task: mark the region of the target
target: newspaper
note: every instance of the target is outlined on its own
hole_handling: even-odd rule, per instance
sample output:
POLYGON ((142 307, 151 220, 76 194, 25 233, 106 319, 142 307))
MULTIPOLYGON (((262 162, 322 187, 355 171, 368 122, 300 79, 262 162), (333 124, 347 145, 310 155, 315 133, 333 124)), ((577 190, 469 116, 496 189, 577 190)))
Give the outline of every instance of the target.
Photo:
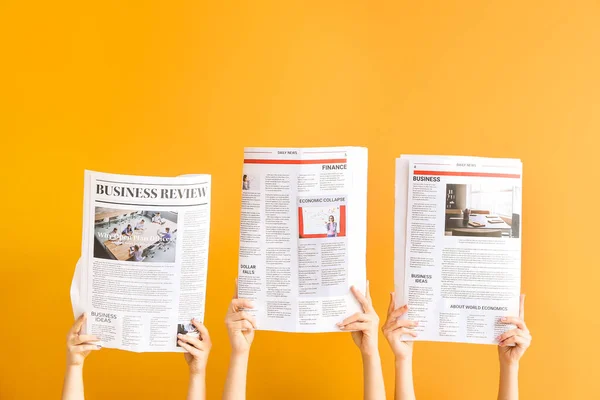
POLYGON ((71 296, 73 311, 76 317, 85 312, 88 316, 83 332, 99 336, 104 347, 140 352, 184 352, 177 344, 177 333, 199 335, 191 323, 192 317, 203 322, 206 284, 210 217, 210 197, 211 175, 190 175, 173 178, 117 175, 85 171, 82 254, 77 264, 71 287, 71 296))
POLYGON ((242 195, 238 284, 238 296, 253 300, 255 307, 251 312, 256 316, 258 329, 291 332, 334 332, 340 329, 334 324, 362 309, 349 290, 352 285, 364 293, 366 284, 366 245, 367 149, 355 147, 334 147, 330 148, 245 148, 244 165, 241 185, 242 195))
POLYGON ((402 318, 418 321, 417 339, 406 335, 405 340, 416 340, 494 344, 498 335, 514 327, 498 322, 502 316, 518 315, 519 305, 521 266, 522 164, 520 160, 440 156, 403 156, 396 161, 395 253, 395 281, 396 305, 409 304, 409 311, 402 318))

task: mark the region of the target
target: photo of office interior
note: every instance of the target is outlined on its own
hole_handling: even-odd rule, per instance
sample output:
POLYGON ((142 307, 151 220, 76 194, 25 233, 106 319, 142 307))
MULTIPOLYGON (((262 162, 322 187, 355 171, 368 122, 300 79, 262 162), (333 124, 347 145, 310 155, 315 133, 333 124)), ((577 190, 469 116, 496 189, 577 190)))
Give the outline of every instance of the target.
POLYGON ((177 227, 178 213, 171 211, 133 210, 113 209, 100 207, 96 207, 95 212, 94 237, 94 258, 136 262, 158 262, 162 263, 175 262, 177 237, 177 227))
POLYGON ((495 238, 520 238, 521 189, 502 183, 491 182, 478 184, 447 184, 445 199, 445 236, 452 236, 490 237, 495 238))

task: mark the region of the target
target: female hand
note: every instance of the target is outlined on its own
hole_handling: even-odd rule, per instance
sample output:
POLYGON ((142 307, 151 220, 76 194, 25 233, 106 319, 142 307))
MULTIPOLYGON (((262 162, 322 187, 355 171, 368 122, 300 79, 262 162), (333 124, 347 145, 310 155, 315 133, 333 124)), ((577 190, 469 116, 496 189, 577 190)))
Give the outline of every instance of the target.
POLYGON ((366 291, 366 297, 352 285, 351 291, 363 308, 363 313, 356 313, 337 324, 340 330, 352 331, 351 335, 354 342, 359 348, 362 354, 368 356, 373 355, 378 353, 378 332, 379 318, 372 305, 372 300, 370 294, 369 283, 367 280, 366 291))
POLYGON ((75 321, 67 336, 67 366, 82 366, 85 359, 90 353, 92 351, 101 349, 101 345, 97 342, 101 341, 97 336, 91 335, 81 335, 80 333, 83 325, 87 318, 85 312, 75 321))
POLYGON ((382 331, 388 342, 397 360, 406 360, 412 358, 413 346, 413 341, 403 341, 402 336, 406 334, 417 338, 417 333, 413 331, 414 327, 418 326, 418 322, 398 319, 409 310, 407 305, 399 307, 395 309, 395 295, 392 291, 390 295, 390 303, 388 309, 387 319, 382 328, 382 331))
POLYGON ((208 359, 212 344, 207 328, 199 321, 192 319, 192 323, 199 333, 200 334, 198 338, 188 335, 178 334, 178 345, 185 349, 188 352, 183 355, 190 370, 190 375, 196 375, 205 373, 208 359))
POLYGON ((520 295, 520 306, 519 317, 503 317, 500 322, 506 324, 511 324, 516 325, 516 328, 508 331, 501 335, 497 338, 499 343, 498 347, 498 351, 500 362, 508 365, 518 363, 521 358, 531 343, 532 337, 524 321, 524 307, 525 295, 520 295))
POLYGON ((236 289, 225 319, 225 323, 227 328, 230 341, 232 348, 232 352, 238 354, 250 352, 250 347, 254 338, 254 331, 257 327, 256 321, 254 317, 241 309, 253 309, 253 303, 249 300, 237 298, 237 280, 236 282, 236 289))

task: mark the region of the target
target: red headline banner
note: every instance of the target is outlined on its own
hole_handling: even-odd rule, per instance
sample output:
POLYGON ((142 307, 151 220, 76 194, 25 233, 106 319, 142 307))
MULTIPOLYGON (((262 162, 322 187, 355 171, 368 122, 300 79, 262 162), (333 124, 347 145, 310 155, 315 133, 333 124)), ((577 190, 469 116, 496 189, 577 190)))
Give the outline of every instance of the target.
POLYGON ((508 178, 520 178, 520 174, 496 173, 474 172, 463 172, 441 171, 428 171, 416 170, 412 173, 415 175, 424 175, 447 176, 464 176, 473 177, 508 178))
POLYGON ((346 163, 347 159, 330 159, 308 160, 294 160, 272 159, 245 159, 244 162, 246 164, 333 164, 346 163))

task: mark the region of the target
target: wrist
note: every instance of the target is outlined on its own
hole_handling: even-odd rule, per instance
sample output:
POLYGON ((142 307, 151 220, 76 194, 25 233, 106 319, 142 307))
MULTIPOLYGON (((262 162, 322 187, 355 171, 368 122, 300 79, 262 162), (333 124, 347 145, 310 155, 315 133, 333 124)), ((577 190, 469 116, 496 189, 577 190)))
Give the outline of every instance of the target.
POLYGON ((372 350, 365 351, 361 351, 361 356, 363 360, 363 362, 380 361, 380 355, 378 351, 378 349, 370 349, 372 350))
POLYGON ((190 380, 203 380, 205 377, 206 373, 206 369, 204 366, 204 368, 193 370, 195 371, 190 370, 190 380))
POLYGON ((397 355, 395 357, 395 365, 397 368, 400 367, 412 367, 412 354, 410 355, 403 356, 397 355))
POLYGON ((232 349, 231 356, 232 359, 245 359, 249 358, 249 354, 250 350, 249 348, 247 349, 232 349))
POLYGON ((77 364, 67 363, 66 367, 67 373, 82 373, 83 367, 83 363, 79 364, 77 364))
POLYGON ((501 373, 507 373, 518 372, 519 368, 519 362, 517 359, 516 361, 506 360, 501 359, 500 362, 500 367, 501 373))

